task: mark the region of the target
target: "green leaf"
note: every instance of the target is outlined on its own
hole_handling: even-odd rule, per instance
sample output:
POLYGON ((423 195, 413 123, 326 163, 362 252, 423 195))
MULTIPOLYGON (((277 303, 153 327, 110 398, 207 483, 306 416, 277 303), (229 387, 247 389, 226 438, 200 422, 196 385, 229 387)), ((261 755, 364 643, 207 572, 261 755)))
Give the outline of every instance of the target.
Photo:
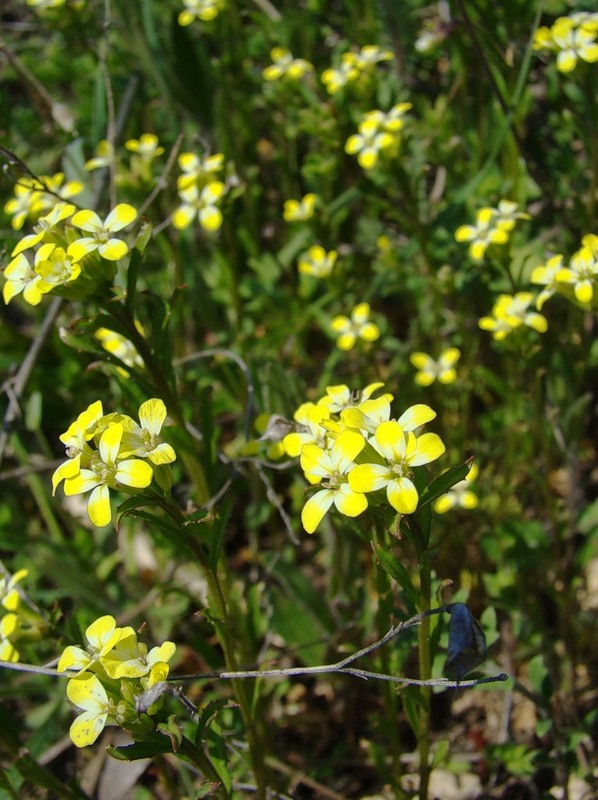
POLYGON ((28 752, 15 760, 14 765, 23 778, 37 787, 41 787, 49 791, 64 800, 81 800, 87 797, 85 793, 78 789, 73 788, 68 784, 54 775, 50 770, 36 762, 28 752))
POLYGON ((205 782, 201 784, 195 796, 197 800, 207 797, 215 793, 219 789, 222 784, 218 782, 205 781, 205 782))
POLYGON ((422 492, 420 496, 419 510, 424 506, 428 505, 447 492, 456 484, 463 480, 469 473, 472 461, 468 460, 463 464, 449 469, 429 484, 422 492))
POLYGON ((423 699, 420 687, 411 685, 400 689, 400 694, 407 719, 415 737, 419 740, 420 730, 420 710, 423 704, 423 699))
POLYGON ((200 711, 195 737, 195 744, 198 745, 204 740, 204 733, 211 723, 217 716, 220 711, 224 708, 233 708, 237 705, 232 701, 225 698, 222 698, 208 703, 200 711))
POLYGON ((538 654, 529 661, 528 668, 528 678, 535 692, 543 699, 545 703, 549 703, 552 696, 552 682, 542 654, 538 654))
POLYGON ((170 715, 167 722, 158 724, 157 731, 167 738, 171 742, 172 752, 176 753, 180 748, 183 738, 183 733, 180 725, 176 721, 175 715, 170 715))
POLYGON ((174 752, 170 741, 161 736, 153 738, 147 742, 137 742, 131 745, 119 746, 110 746, 106 748, 109 755, 113 758, 121 761, 130 762, 142 759, 152 758, 158 755, 168 753, 174 752))
MULTIPOLYGON (((136 247, 130 253, 130 257, 127 272, 127 286, 125 302, 125 306, 131 317, 135 318, 135 309, 136 287, 140 269, 143 259, 142 251, 136 247)), ((149 229, 151 234, 151 227, 149 229)))
POLYGON ((219 508, 217 516, 210 530, 209 551, 209 563, 212 571, 216 571, 221 551, 227 524, 232 510, 233 504, 230 494, 219 508))
POLYGON ((387 574, 396 581, 403 592, 407 601, 408 612, 413 615, 417 612, 419 600, 419 595, 413 584, 410 576, 404 565, 389 551, 379 545, 375 547, 375 554, 378 561, 387 574))
POLYGON ((430 769, 435 769, 444 764, 448 761, 450 747, 448 739, 441 739, 434 751, 430 769))

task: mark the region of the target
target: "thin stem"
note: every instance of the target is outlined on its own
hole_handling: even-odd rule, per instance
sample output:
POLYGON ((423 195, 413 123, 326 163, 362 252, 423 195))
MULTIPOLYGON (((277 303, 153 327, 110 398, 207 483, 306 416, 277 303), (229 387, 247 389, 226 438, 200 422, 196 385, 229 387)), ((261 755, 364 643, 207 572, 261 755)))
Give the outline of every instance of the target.
MULTIPOLYGON (((431 574, 431 567, 429 554, 426 548, 419 555, 420 592, 422 615, 422 622, 418 631, 419 678, 425 683, 430 680, 431 674, 430 639, 431 574)), ((418 796, 419 800, 427 800, 429 781, 431 771, 429 762, 430 748, 430 721, 431 689, 429 685, 423 685, 421 692, 422 703, 421 701, 419 720, 419 738, 418 745, 420 764, 419 768, 420 776, 420 783, 418 796)))

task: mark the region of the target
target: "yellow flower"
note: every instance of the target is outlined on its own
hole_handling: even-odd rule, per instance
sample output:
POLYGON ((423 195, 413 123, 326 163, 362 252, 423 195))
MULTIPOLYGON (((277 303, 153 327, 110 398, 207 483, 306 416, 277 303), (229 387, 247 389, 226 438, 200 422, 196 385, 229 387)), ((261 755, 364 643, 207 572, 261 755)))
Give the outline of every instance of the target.
POLYGON ((405 102, 394 105, 387 113, 377 110, 372 111, 365 114, 363 119, 368 122, 372 122, 376 124, 379 129, 395 135, 404 127, 405 123, 404 117, 407 111, 412 108, 412 103, 405 102))
POLYGON ((368 303, 362 303, 355 306, 351 313, 351 318, 340 316, 335 317, 331 322, 331 327, 333 331, 339 335, 336 341, 337 347, 342 350, 347 351, 352 349, 359 338, 369 343, 378 339, 380 335, 379 328, 373 323, 369 321, 370 307, 368 303))
POLYGON ((57 203, 51 211, 37 220, 33 227, 36 233, 27 235, 16 245, 11 254, 13 257, 39 243, 61 222, 69 218, 76 210, 75 205, 64 203, 57 203))
POLYGON ((120 448, 124 430, 122 423, 110 423, 101 435, 98 445, 98 451, 90 454, 88 467, 82 467, 76 475, 64 478, 64 493, 68 496, 91 492, 88 502, 88 514, 91 521, 96 527, 103 527, 111 521, 112 516, 109 497, 109 489, 119 489, 123 487, 137 488, 146 488, 151 482, 153 474, 152 467, 146 462, 139 459, 123 459, 120 455, 120 448))
POLYGON ((517 219, 530 220, 531 216, 524 212, 519 212, 517 203, 504 199, 499 201, 497 208, 490 210, 494 212, 495 217, 494 221, 497 228, 510 232, 515 226, 517 219))
POLYGON ((350 136, 345 145, 345 151, 352 155, 357 154, 358 162, 363 169, 368 170, 376 166, 381 152, 389 148, 395 143, 396 139, 392 134, 380 128, 377 118, 363 119, 358 128, 359 133, 350 136))
POLYGON ((354 54, 354 60, 359 69, 365 71, 370 69, 379 63, 385 61, 393 60, 394 56, 391 51, 385 51, 376 45, 365 45, 360 49, 359 53, 354 54))
POLYGON ((120 239, 112 237, 112 234, 118 232, 132 223, 137 217, 137 211, 132 205, 122 203, 116 206, 108 215, 104 221, 92 210, 83 210, 78 212, 70 219, 73 226, 91 235, 77 239, 73 244, 73 255, 79 258, 96 250, 105 260, 116 261, 126 256, 129 250, 128 245, 120 239))
POLYGON ((41 246, 35 255, 33 266, 23 253, 19 253, 7 266, 4 272, 5 284, 3 288, 3 298, 6 304, 16 296, 22 292, 26 302, 34 306, 39 304, 44 293, 50 290, 45 288, 41 277, 36 268, 41 261, 45 259, 55 246, 49 243, 41 246))
POLYGON ((87 643, 85 649, 78 646, 70 645, 65 648, 58 662, 57 668, 60 673, 69 670, 76 670, 79 674, 93 666, 99 664, 116 645, 123 635, 127 635, 134 630, 130 627, 124 628, 117 627, 114 617, 110 615, 103 615, 88 626, 85 632, 87 643))
POLYGON ((321 74, 321 80, 329 94, 333 95, 337 93, 349 83, 354 81, 360 76, 360 71, 356 65, 355 53, 345 53, 342 58, 340 69, 328 68, 321 74))
POLYGON ((309 402, 303 404, 295 411, 294 418, 298 425, 298 429, 284 436, 282 443, 285 453, 292 458, 300 455, 303 445, 308 444, 315 444, 325 449, 327 432, 322 426, 322 422, 330 418, 329 408, 309 402))
POLYGON ((354 460, 365 446, 365 439, 357 432, 345 431, 337 437, 329 450, 325 450, 314 444, 304 444, 301 453, 301 467, 307 474, 317 476, 322 479, 322 488, 309 499, 303 509, 301 516, 303 527, 309 534, 314 532, 333 503, 339 512, 346 516, 355 517, 362 513, 367 507, 368 503, 364 494, 353 490, 347 481, 355 465, 354 460))
POLYGON ((17 231, 21 229, 26 219, 32 216, 37 216, 44 208, 40 192, 37 184, 30 180, 23 179, 16 184, 14 190, 15 197, 4 204, 4 212, 13 216, 11 223, 12 228, 17 231))
POLYGON ((27 0, 27 5, 35 9, 44 10, 61 7, 65 4, 65 0, 27 0))
POLYGON ((334 95, 349 83, 357 80, 362 74, 370 72, 379 62, 391 60, 395 56, 389 51, 384 51, 376 45, 365 45, 358 53, 352 52, 344 53, 341 59, 341 64, 339 69, 331 68, 327 69, 321 74, 321 79, 329 94, 334 95))
POLYGON ((184 26, 190 25, 194 20, 198 19, 204 22, 210 22, 214 20, 218 14, 224 7, 224 0, 183 0, 186 9, 179 13, 178 20, 179 25, 184 26))
POLYGON ((224 155, 219 153, 201 158, 195 153, 187 152, 180 155, 178 159, 178 164, 184 174, 177 179, 177 189, 180 191, 189 187, 190 185, 195 184, 200 188, 213 181, 214 176, 218 173, 222 171, 224 160, 224 155))
POLYGON ((460 226, 455 232, 455 239, 459 242, 470 242, 469 251, 470 257, 475 261, 481 261, 486 251, 490 244, 505 244, 508 240, 508 231, 495 225, 496 216, 495 209, 489 208, 483 208, 476 214, 476 222, 475 226, 467 225, 460 226))
POLYGON ((114 161, 114 151, 113 147, 109 141, 104 139, 99 142, 95 149, 95 157, 85 162, 84 167, 86 171, 90 172, 96 169, 107 167, 111 165, 114 161))
POLYGON ((0 577, 0 602, 4 609, 10 612, 14 612, 18 610, 21 598, 19 592, 16 588, 16 584, 28 575, 28 569, 20 569, 11 576, 0 577))
POLYGON ((283 216, 285 220, 289 222, 300 221, 308 221, 313 215, 316 202, 316 195, 312 193, 308 193, 299 201, 293 199, 285 201, 284 205, 283 216))
POLYGON ((151 161, 160 155, 164 153, 164 148, 160 146, 156 135, 148 133, 143 133, 139 139, 131 139, 125 142, 125 148, 140 156, 144 161, 151 161))
POLYGON ((547 287, 541 291, 536 300, 536 308, 540 310, 545 302, 556 293, 558 286, 557 276, 563 267, 563 255, 558 254, 552 257, 543 265, 536 267, 533 271, 530 279, 532 283, 547 287))
MULTIPOLYGON (((144 367, 143 360, 132 343, 122 335, 104 327, 100 327, 95 331, 94 335, 97 340, 101 342, 103 348, 109 353, 113 354, 121 361, 131 367, 144 367)), ((144 331, 140 323, 136 321, 135 326, 139 332, 143 335, 144 331)), ((129 373, 118 366, 119 373, 126 377, 129 373)))
POLYGON ((152 162, 159 156, 164 153, 164 148, 160 146, 156 135, 148 133, 143 133, 139 139, 130 139, 125 144, 126 149, 130 150, 133 154, 131 158, 131 171, 133 176, 137 177, 142 181, 148 182, 152 180, 152 162))
POLYGON ((598 276, 598 263, 591 248, 583 246, 570 260, 568 268, 561 268, 556 274, 556 281, 573 285, 574 294, 578 302, 584 305, 591 303, 594 295, 594 289, 598 276))
POLYGON ((425 353, 421 352, 416 352, 411 355, 410 359, 412 364, 419 370, 415 377, 415 381, 418 385, 425 386, 429 386, 436 380, 444 384, 448 384, 452 383, 456 380, 457 374, 454 366, 460 358, 460 351, 456 348, 450 348, 441 352, 437 361, 425 353))
POLYGON ((20 625, 20 620, 17 614, 11 612, 3 616, 0 620, 0 659, 8 662, 15 663, 19 661, 20 655, 14 646, 11 641, 11 637, 18 632, 20 625))
POLYGON ((114 679, 127 678, 139 678, 147 675, 155 664, 160 663, 167 664, 176 651, 176 645, 168 641, 148 652, 147 646, 143 643, 138 642, 134 630, 128 628, 128 633, 120 638, 114 647, 101 660, 102 665, 109 677, 114 679))
POLYGON ((62 205, 62 201, 70 199, 80 194, 83 190, 84 186, 80 181, 68 181, 64 183, 64 173, 57 173, 52 176, 40 176, 37 187, 41 193, 41 198, 42 210, 51 210, 57 205, 62 205))
MULTIPOLYGON (((367 386, 361 390, 352 390, 346 385, 335 385, 326 387, 326 395, 318 400, 317 404, 325 406, 332 413, 339 413, 346 408, 356 407, 365 401, 371 398, 376 391, 385 385, 381 382, 375 382, 367 386)), ((389 402, 394 397, 390 394, 386 393, 384 396, 388 398, 389 402)))
POLYGON ((591 63, 598 61, 598 45, 595 41, 595 30, 584 25, 577 27, 574 20, 564 17, 557 20, 554 24, 551 31, 552 39, 557 50, 557 69, 562 73, 570 73, 577 64, 578 59, 591 63))
POLYGON ((527 311, 533 300, 533 294, 526 292, 520 292, 513 296, 504 294, 499 296, 493 307, 492 316, 480 319, 478 327, 492 332, 494 340, 501 341, 514 330, 523 325, 530 327, 541 333, 546 332, 548 326, 545 317, 535 312, 527 311))
POLYGON ((321 245, 313 245, 307 252, 300 257, 298 267, 300 273, 320 278, 324 278, 330 276, 334 267, 337 257, 337 252, 333 250, 326 252, 321 245))
POLYGON ((92 673, 85 673, 69 680, 67 684, 66 693, 70 702, 83 712, 72 723, 69 732, 70 738, 77 747, 84 747, 94 743, 104 728, 112 710, 112 706, 105 689, 96 675, 92 673))
POLYGON ((86 410, 80 413, 76 421, 71 424, 66 432, 60 435, 60 440, 66 447, 67 460, 56 469, 52 476, 53 496, 59 484, 68 477, 73 477, 78 474, 81 466, 87 466, 93 451, 88 443, 94 437, 99 423, 103 416, 103 409, 101 401, 95 401, 86 410))
POLYGON ((434 503, 433 508, 436 513, 443 514, 455 507, 460 507, 469 510, 476 508, 478 504, 478 499, 474 492, 470 489, 471 484, 476 478, 479 472, 477 464, 473 464, 465 479, 457 483, 446 493, 438 498, 434 503))
POLYGON ((379 425, 371 442, 380 457, 380 463, 359 464, 352 469, 348 477, 350 488, 357 492, 368 493, 386 488, 388 502, 398 513, 409 514, 416 510, 419 500, 418 492, 412 480, 412 468, 430 463, 440 457, 446 450, 439 436, 433 433, 427 433, 417 438, 412 432, 406 432, 397 420, 390 420, 379 425))
POLYGON ((271 52, 271 58, 274 63, 263 70, 263 76, 266 81, 274 81, 283 78, 287 78, 291 80, 298 80, 313 69, 313 65, 304 59, 299 59, 293 58, 292 54, 287 49, 280 47, 275 47, 271 52))
POLYGON ((51 244, 51 249, 42 260, 36 260, 35 270, 42 280, 40 287, 41 291, 45 293, 51 290, 76 280, 81 273, 81 266, 78 262, 79 252, 78 246, 69 245, 65 252, 65 249, 51 244))
POLYGON ((120 449, 120 458, 127 458, 134 456, 147 459, 156 465, 173 463, 176 458, 175 450, 170 445, 161 441, 160 433, 167 416, 166 406, 161 399, 153 398, 142 403, 139 409, 139 424, 128 418, 124 418, 123 423, 124 431, 120 449))
POLYGON ((225 193, 225 185, 217 181, 211 181, 200 190, 197 185, 192 184, 179 191, 180 198, 183 202, 174 212, 172 219, 173 226, 180 230, 187 228, 196 216, 201 227, 207 231, 214 232, 220 228, 222 223, 222 213, 216 204, 225 193))

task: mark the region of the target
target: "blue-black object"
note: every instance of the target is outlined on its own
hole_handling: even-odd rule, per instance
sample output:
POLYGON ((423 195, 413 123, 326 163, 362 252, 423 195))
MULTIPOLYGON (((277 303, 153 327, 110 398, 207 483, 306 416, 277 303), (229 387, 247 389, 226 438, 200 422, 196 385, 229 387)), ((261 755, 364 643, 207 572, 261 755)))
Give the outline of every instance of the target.
POLYGON ((445 669, 446 674, 459 681, 472 670, 485 660, 487 652, 485 636, 481 627, 475 619, 467 605, 463 603, 452 603, 447 609, 450 614, 448 651, 445 669))

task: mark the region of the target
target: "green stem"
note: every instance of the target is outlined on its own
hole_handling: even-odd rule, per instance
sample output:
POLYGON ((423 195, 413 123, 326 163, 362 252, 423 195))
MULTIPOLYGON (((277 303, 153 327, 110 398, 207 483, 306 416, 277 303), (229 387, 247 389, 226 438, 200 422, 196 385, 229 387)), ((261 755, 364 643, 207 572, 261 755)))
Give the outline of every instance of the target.
MULTIPOLYGON (((183 528, 188 542, 202 569, 208 584, 208 596, 213 625, 223 650, 227 671, 238 671, 234 645, 234 632, 222 587, 215 570, 211 568, 208 557, 200 542, 195 538, 188 535, 188 530, 183 528)), ((265 755, 261 733, 257 728, 252 710, 251 693, 251 683, 238 679, 233 679, 232 683, 239 705, 246 731, 256 786, 255 796, 256 800, 265 800, 266 793, 265 755)))
MULTIPOLYGON (((418 796, 419 800, 427 800, 430 775, 431 771, 429 762, 430 748, 430 721, 431 687, 421 687, 422 703, 420 709, 419 722, 420 726, 418 746, 420 766, 420 786, 418 796)), ((423 681, 431 678, 430 631, 430 616, 425 616, 419 625, 418 636, 419 676, 423 681)), ((423 548, 418 552, 421 601, 420 612, 430 611, 431 606, 431 565, 429 551, 423 548)))
POLYGON ((222 779, 214 767, 209 759, 200 747, 195 746, 191 741, 183 737, 178 753, 180 756, 184 757, 197 766, 205 778, 211 782, 219 784, 219 788, 214 791, 213 796, 225 800, 229 800, 230 794, 223 784, 222 779))

